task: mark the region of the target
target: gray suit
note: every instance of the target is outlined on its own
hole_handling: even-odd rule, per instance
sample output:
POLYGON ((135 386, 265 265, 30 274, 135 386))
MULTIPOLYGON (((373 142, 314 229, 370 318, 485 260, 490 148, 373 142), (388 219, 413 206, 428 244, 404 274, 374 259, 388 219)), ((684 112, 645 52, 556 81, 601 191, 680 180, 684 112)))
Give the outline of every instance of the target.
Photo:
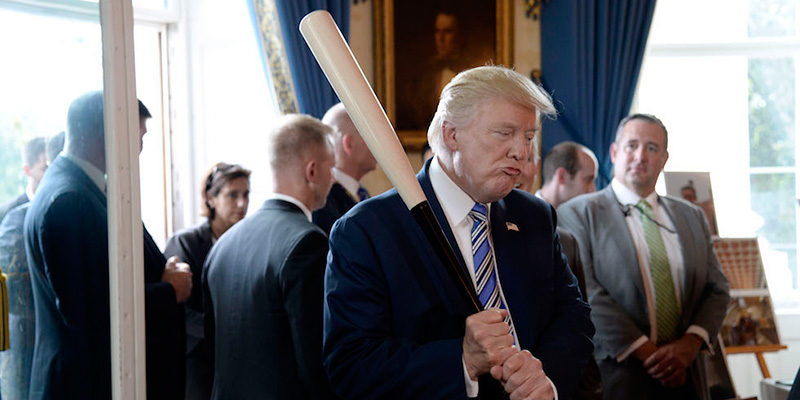
MULTIPOLYGON (((650 337, 650 326, 644 283, 633 242, 625 218, 625 213, 610 186, 599 192, 578 197, 558 207, 559 223, 573 234, 579 244, 585 275, 589 302, 592 307, 592 319, 597 329, 595 337, 595 355, 600 366, 606 398, 663 398, 668 391, 647 375, 640 361, 631 356, 620 364, 615 359, 642 335, 650 337)), ((717 337, 729 299, 729 286, 713 250, 708 226, 700 208, 678 198, 661 196, 659 200, 675 226, 681 246, 685 270, 681 302, 683 311, 678 332, 683 332, 691 325, 697 325, 705 329, 713 341, 717 337)), ((707 398, 707 387, 700 363, 701 357, 697 357, 688 374, 698 398, 707 398)))

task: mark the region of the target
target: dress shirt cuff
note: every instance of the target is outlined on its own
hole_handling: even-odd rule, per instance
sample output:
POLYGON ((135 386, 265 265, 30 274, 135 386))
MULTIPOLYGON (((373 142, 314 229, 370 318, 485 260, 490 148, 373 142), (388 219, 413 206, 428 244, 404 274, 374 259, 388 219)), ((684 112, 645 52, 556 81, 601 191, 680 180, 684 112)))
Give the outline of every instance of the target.
POLYGON ((472 380, 469 375, 463 355, 462 356, 462 363, 465 381, 466 394, 468 398, 477 398, 479 391, 479 384, 477 380, 472 380))
POLYGON ((708 333, 705 329, 698 325, 691 325, 686 329, 686 334, 694 334, 698 336, 702 339, 706 346, 709 351, 713 354, 713 347, 710 342, 710 338, 708 333))
POLYGON ((632 353, 649 340, 647 336, 643 335, 616 357, 617 362, 621 362, 628 358, 632 353))
POLYGON ((553 390, 554 396, 554 400, 558 400, 559 399, 557 389, 553 382, 551 381, 549 377, 547 379, 551 386, 553 390))

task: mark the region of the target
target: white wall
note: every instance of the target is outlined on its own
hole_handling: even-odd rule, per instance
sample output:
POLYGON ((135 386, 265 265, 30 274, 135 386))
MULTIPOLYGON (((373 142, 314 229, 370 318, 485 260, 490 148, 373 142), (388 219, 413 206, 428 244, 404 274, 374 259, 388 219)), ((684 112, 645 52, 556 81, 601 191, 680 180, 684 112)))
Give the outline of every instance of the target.
POLYGON ((179 53, 184 50, 188 65, 176 65, 172 71, 174 100, 173 105, 173 151, 175 198, 175 229, 196 224, 203 219, 199 215, 201 180, 210 166, 219 161, 238 163, 252 170, 250 213, 257 209, 270 194, 271 180, 264 155, 266 147, 263 137, 275 115, 271 94, 259 54, 257 37, 252 25, 246 1, 223 2, 210 0, 192 0, 183 3, 181 30, 171 32, 175 41, 170 50, 179 53), (181 93, 188 93, 184 99, 181 93))

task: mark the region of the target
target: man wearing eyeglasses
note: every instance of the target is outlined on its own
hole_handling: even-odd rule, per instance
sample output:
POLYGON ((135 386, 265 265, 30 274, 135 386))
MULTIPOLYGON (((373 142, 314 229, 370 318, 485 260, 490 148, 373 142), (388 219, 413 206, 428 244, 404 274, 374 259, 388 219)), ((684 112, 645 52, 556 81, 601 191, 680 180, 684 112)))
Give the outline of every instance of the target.
POLYGON ((709 228, 700 208, 681 199, 655 194, 655 184, 668 158, 666 127, 657 117, 645 114, 634 114, 622 120, 610 150, 615 178, 605 190, 572 199, 558 208, 559 224, 573 233, 580 247, 592 317, 597 330, 595 337, 595 355, 599 365, 606 399, 709 399, 702 359, 697 355, 702 348, 710 348, 719 331, 729 299, 729 286, 712 248, 709 228))

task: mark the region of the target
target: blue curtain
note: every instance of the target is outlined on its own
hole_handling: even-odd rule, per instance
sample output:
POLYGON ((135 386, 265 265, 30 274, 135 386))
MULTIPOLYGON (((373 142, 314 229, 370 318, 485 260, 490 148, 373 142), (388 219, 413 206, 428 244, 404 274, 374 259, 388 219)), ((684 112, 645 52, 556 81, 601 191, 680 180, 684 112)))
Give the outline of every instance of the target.
MULTIPOLYGON (((320 119, 328 109, 339 101, 333 90, 306 44, 299 31, 299 24, 303 17, 312 11, 323 9, 330 12, 345 37, 349 37, 350 15, 350 0, 248 0, 256 31, 261 38, 265 33, 260 19, 269 17, 261 15, 253 8, 260 9, 260 3, 267 1, 274 1, 274 7, 280 27, 280 35, 291 75, 291 82, 288 86, 293 86, 294 99, 299 112, 312 115, 320 119)), ((268 70, 274 66, 273 57, 263 53, 265 47, 264 43, 269 38, 263 38, 258 42, 261 44, 262 58, 266 63, 270 63, 270 67, 266 67, 269 80, 278 86, 287 87, 278 76, 268 70)), ((279 103, 284 103, 287 99, 279 99, 279 103)), ((283 112, 287 111, 282 107, 283 112)))
POLYGON ((569 140, 581 143, 594 150, 600 164, 598 182, 598 188, 606 186, 612 177, 612 169, 609 153, 609 145, 613 142, 618 122, 628 114, 633 100, 655 6, 655 0, 554 0, 543 3, 541 16, 542 54, 542 85, 552 95, 559 113, 558 119, 545 121, 543 125, 543 151, 547 151, 558 143, 569 140))

